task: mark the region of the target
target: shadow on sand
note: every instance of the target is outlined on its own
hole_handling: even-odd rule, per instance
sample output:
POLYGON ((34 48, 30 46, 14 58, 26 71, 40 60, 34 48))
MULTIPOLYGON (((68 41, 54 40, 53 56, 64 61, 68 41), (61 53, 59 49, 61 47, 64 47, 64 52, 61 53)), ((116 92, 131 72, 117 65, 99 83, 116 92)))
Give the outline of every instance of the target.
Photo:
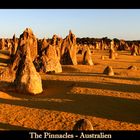
POLYGON ((52 75, 59 76, 89 76, 100 77, 113 79, 126 80, 140 81, 140 78, 130 77, 125 77, 113 76, 109 76, 102 73, 96 73, 82 72, 75 72, 77 71, 70 73, 65 72, 67 73, 50 74, 52 75))
POLYGON ((26 128, 21 126, 11 125, 12 124, 2 123, 0 121, 0 128, 6 130, 36 130, 34 129, 26 128))
POLYGON ((0 58, 0 63, 4 63, 9 64, 11 63, 11 60, 2 58, 0 58))
POLYGON ((10 56, 10 52, 7 50, 0 50, 0 53, 5 55, 10 56))
POLYGON ((77 82, 71 81, 67 81, 57 80, 59 81, 53 80, 45 80, 47 81, 43 81, 43 86, 46 87, 45 85, 54 84, 56 84, 56 86, 60 85, 60 86, 62 85, 66 85, 71 87, 77 85, 75 86, 88 88, 101 89, 110 90, 114 90, 114 92, 117 91, 123 92, 127 92, 140 93, 140 86, 138 85, 127 84, 117 83, 106 82, 102 83, 96 82, 91 82, 75 81, 77 82))
MULTIPOLYGON (((10 92, 8 94, 15 96, 21 97, 21 100, 14 100, 0 98, 0 103, 3 103, 13 105, 23 106, 31 108, 44 109, 51 110, 60 111, 78 114, 84 115, 88 115, 102 118, 131 123, 140 124, 140 102, 139 100, 119 98, 115 97, 96 95, 78 94, 73 94, 69 92, 72 86, 72 82, 60 81, 53 81, 47 80, 49 81, 43 81, 44 91, 42 94, 35 96, 18 95, 18 94, 10 92), (28 99, 30 100, 22 100, 24 98, 28 99)), ((122 90, 124 89, 128 92, 129 90, 133 91, 135 91, 135 87, 130 87, 129 89, 125 89, 125 85, 113 83, 114 84, 108 83, 104 84, 98 83, 86 83, 80 82, 78 83, 81 87, 83 83, 83 86, 94 88, 106 89, 121 90, 117 88, 123 87, 122 90)))

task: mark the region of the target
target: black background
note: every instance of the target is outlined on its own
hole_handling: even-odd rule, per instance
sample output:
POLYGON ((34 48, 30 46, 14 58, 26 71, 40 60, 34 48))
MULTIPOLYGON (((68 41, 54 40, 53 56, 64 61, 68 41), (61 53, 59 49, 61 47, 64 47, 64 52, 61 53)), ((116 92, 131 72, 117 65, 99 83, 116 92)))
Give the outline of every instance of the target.
POLYGON ((86 8, 90 9, 95 8, 93 9, 98 9, 102 8, 106 9, 110 8, 108 9, 125 9, 132 8, 130 9, 136 8, 140 8, 140 5, 138 0, 3 0, 1 1, 0 2, 0 8, 6 8, 11 9, 16 8, 21 9, 32 9, 30 8, 37 9, 47 9, 45 8, 54 9, 72 9, 88 9, 86 8))
MULTIPOLYGON (((0 8, 3 9, 140 9, 140 4, 139 4, 138 0, 96 0, 13 0, 15 1, 9 0, 2 0, 4 1, 0 1, 0 8)), ((29 133, 31 131, 0 131, 0 140, 30 140, 29 133)), ((140 131, 102 131, 104 132, 112 134, 113 140, 140 140, 140 131)), ((64 131, 57 131, 57 133, 64 133, 64 131)), ((81 133, 79 132, 70 132, 73 133, 81 133)), ((45 131, 39 131, 42 133, 45 131)), ((4 20, 5 19, 0 19, 0 20, 4 20)), ((94 132, 90 132, 88 133, 92 133, 94 132)))
MULTIPOLYGON (((65 134, 65 132, 68 132, 66 133, 80 136, 81 132, 83 132, 85 134, 100 134, 98 133, 103 132, 105 134, 111 134, 112 136, 112 138, 111 139, 103 138, 99 139, 98 137, 96 140, 102 140, 100 139, 105 140, 105 139, 108 140, 140 140, 140 131, 85 131, 85 132, 83 131, 0 131, 0 140, 41 140, 45 138, 31 139, 29 132, 36 132, 38 134, 42 134, 43 136, 44 132, 51 132, 51 134, 65 134)), ((89 140, 92 138, 86 138, 89 140)), ((74 138, 77 139, 79 138, 74 138)), ((85 137, 84 139, 86 139, 85 137)))

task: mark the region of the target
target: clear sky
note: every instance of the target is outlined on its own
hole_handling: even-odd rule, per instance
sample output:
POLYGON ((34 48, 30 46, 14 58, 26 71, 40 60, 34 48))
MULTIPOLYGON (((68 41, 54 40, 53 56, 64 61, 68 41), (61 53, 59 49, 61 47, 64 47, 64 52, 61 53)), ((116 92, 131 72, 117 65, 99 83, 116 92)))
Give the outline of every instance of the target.
POLYGON ((64 38, 68 34, 70 29, 71 29, 74 34, 78 37, 93 37, 98 38, 107 37, 112 39, 115 38, 129 40, 140 40, 140 9, 1 9, 0 12, 0 39, 1 37, 8 38, 6 37, 11 38, 15 32, 16 37, 20 37, 18 36, 24 31, 26 27, 28 27, 32 29, 34 34, 39 38, 50 38, 55 34, 56 34, 64 38))

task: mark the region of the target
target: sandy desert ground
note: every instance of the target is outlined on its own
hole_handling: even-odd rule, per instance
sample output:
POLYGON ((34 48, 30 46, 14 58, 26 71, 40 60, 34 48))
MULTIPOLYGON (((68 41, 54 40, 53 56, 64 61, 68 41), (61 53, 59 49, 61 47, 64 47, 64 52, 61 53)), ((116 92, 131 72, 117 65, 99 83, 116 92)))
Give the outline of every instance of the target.
MULTIPOLYGON (((36 95, 24 95, 16 92, 12 85, 4 81, 0 81, 0 130, 32 130, 30 129, 39 130, 72 130, 75 123, 80 119, 85 118, 90 120, 95 130, 140 130, 140 56, 131 56, 129 52, 125 51, 119 51, 116 59, 112 60, 108 58, 108 52, 101 52, 95 51, 92 55, 94 66, 82 65, 81 62, 82 58, 79 54, 78 57, 77 55, 79 64, 75 66, 69 65, 62 66, 64 72, 57 74, 47 74, 40 73, 42 80, 44 90, 42 94, 36 95), (108 76, 103 74, 103 69, 108 65, 113 67, 115 74, 114 76, 108 76), (135 65, 139 70, 128 70, 127 68, 132 65, 135 65), (101 55, 105 56, 104 60, 101 59, 101 55)), ((8 61, 8 55, 0 51, 0 68, 7 66, 8 61)))

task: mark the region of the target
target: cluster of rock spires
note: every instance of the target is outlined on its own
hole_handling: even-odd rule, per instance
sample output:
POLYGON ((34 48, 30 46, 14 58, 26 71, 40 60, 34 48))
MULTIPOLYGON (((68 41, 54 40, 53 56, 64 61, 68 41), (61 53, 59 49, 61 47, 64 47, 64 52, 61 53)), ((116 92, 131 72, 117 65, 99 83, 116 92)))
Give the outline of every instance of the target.
POLYGON ((121 51, 123 50, 130 51, 131 53, 131 55, 139 55, 140 53, 140 40, 134 40, 130 41, 122 40, 122 39, 120 40, 116 38, 112 39, 112 40, 106 37, 102 38, 92 38, 86 37, 88 38, 77 38, 77 45, 79 49, 82 46, 90 46, 88 47, 92 50, 96 49, 97 50, 109 50, 112 43, 113 45, 115 50, 121 51))
MULTIPOLYGON (((82 64, 87 65, 93 65, 92 54, 94 47, 96 48, 94 49, 103 49, 101 50, 108 49, 109 51, 109 58, 111 59, 115 59, 116 55, 116 54, 115 50, 119 48, 120 48, 120 46, 116 47, 117 43, 113 40, 109 42, 108 43, 103 40, 100 41, 102 42, 96 41, 95 46, 93 45, 85 45, 85 44, 82 46, 77 43, 77 39, 75 35, 70 30, 68 36, 67 36, 63 39, 55 34, 52 38, 53 39, 37 39, 33 33, 32 29, 26 28, 24 32, 21 34, 19 38, 15 38, 15 34, 12 39, 3 39, 5 38, 0 39, 0 50, 8 50, 10 54, 11 58, 11 64, 9 64, 9 66, 4 69, 0 71, 0 80, 8 81, 13 82, 16 87, 17 90, 21 92, 27 92, 33 94, 38 94, 42 92, 43 91, 41 78, 38 72, 51 73, 58 73, 62 72, 62 65, 77 65, 77 54, 81 54, 83 57, 82 64)), ((135 55, 139 54, 138 46, 136 46, 133 42, 131 49, 131 55, 135 55)), ((111 76, 114 75, 113 69, 110 66, 105 69, 103 73, 111 76)), ((121 46, 126 46, 126 42, 124 41, 120 41, 121 46)), ((102 56, 101 59, 104 60, 104 56, 102 56)), ((128 46, 124 48, 129 48, 128 46)))
POLYGON ((32 31, 32 30, 27 28, 20 36, 17 49, 14 56, 13 57, 13 61, 1 74, 1 78, 9 80, 9 81, 14 83, 15 86, 18 91, 23 93, 38 94, 42 92, 42 83, 41 78, 34 65, 33 62, 37 55, 37 40, 34 35, 32 31))
POLYGON ((57 37, 58 36, 54 35, 51 43, 47 42, 45 38, 42 40, 40 42, 38 46, 38 53, 39 51, 38 55, 34 61, 35 66, 37 70, 37 71, 41 71, 41 70, 46 73, 52 72, 57 73, 62 72, 62 67, 60 63, 60 49, 58 45, 57 44, 57 37))
MULTIPOLYGON (((24 92, 32 94, 38 94, 42 92, 43 91, 41 78, 38 72, 43 71, 41 72, 50 73, 57 73, 62 72, 62 65, 77 65, 77 58, 76 56, 77 52, 76 37, 70 30, 69 33, 70 34, 63 39, 55 35, 53 36, 52 40, 46 40, 45 38, 41 40, 38 40, 33 33, 32 29, 26 28, 26 30, 20 35, 19 39, 15 37, 15 35, 14 34, 13 39, 9 40, 0 39, 0 49, 3 50, 7 50, 10 52, 11 60, 12 60, 11 64, 0 72, 0 80, 3 80, 13 82, 19 92, 24 92)), ((84 64, 94 65, 93 64, 91 57, 91 53, 89 48, 87 48, 84 53, 84 57, 83 60, 84 64)))

